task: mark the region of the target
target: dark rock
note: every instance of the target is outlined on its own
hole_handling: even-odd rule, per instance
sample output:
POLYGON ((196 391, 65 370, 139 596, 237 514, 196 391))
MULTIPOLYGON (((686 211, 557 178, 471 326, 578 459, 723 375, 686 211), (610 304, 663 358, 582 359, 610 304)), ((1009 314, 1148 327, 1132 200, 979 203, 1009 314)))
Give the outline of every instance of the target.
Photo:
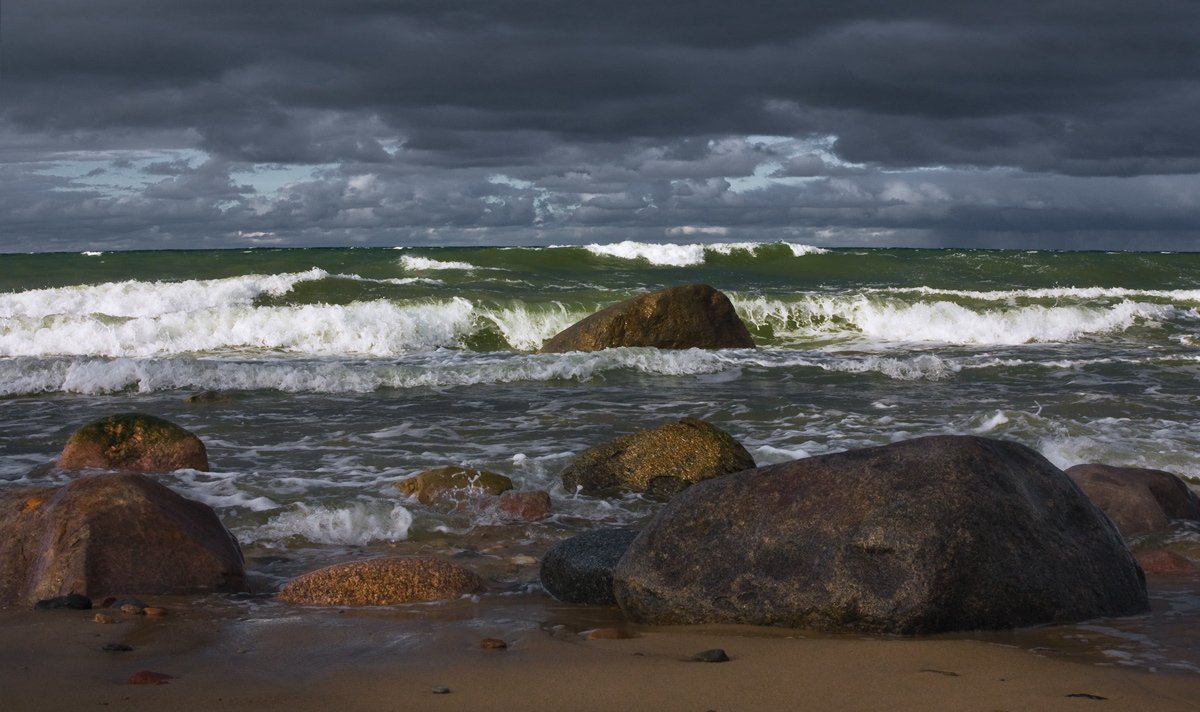
POLYGON ((505 650, 508 646, 505 640, 494 638, 485 638, 480 641, 480 648, 487 650, 505 650))
POLYGON ((1117 467, 1099 464, 1083 464, 1070 467, 1065 471, 1087 495, 1113 522, 1125 537, 1167 530, 1171 520, 1181 519, 1200 520, 1200 498, 1179 478, 1167 472, 1152 469, 1117 467))
POLYGON ((231 404, 235 401, 230 395, 219 391, 209 390, 189 395, 185 398, 185 402, 191 405, 226 405, 231 404))
POLYGON ((697 653, 691 657, 691 661, 702 662, 717 663, 731 661, 724 649, 711 649, 697 653))
POLYGON ((752 456, 732 436, 704 421, 692 418, 685 418, 679 421, 625 435, 582 452, 571 461, 561 474, 564 487, 569 491, 579 488, 588 493, 599 493, 619 490, 645 492, 667 498, 695 482, 755 467, 752 456))
POLYGON ((653 347, 663 349, 700 349, 754 348, 753 338, 726 296, 708 285, 695 284, 666 289, 638 296, 611 306, 580 321, 546 341, 540 350, 544 353, 560 353, 574 351, 593 351, 616 347, 653 347))
POLYGON ((448 694, 451 692, 450 688, 443 686, 436 686, 431 689, 433 694, 448 694))
POLYGON ((445 500, 451 503, 457 498, 485 495, 499 495, 513 488, 512 480, 506 476, 496 473, 453 466, 448 466, 425 471, 413 477, 396 483, 396 487, 407 496, 415 496, 423 504, 429 505, 439 500, 445 500))
POLYGON ((156 685, 167 684, 168 680, 173 679, 171 675, 148 670, 142 670, 131 675, 127 680, 127 684, 152 684, 156 685))
POLYGON ((482 591, 485 582, 469 570, 445 560, 426 557, 380 557, 329 566, 298 577, 284 586, 277 597, 284 602, 299 605, 350 606, 381 606, 426 601, 446 600, 482 591))
POLYGON ((148 605, 138 598, 130 596, 121 596, 119 597, 111 597, 111 599, 106 599, 106 607, 122 609, 127 605, 133 606, 140 610, 145 608, 148 605))
POLYGON ((27 602, 74 592, 101 600, 109 595, 126 593, 163 594, 243 590, 244 570, 239 545, 208 505, 185 498, 148 477, 130 472, 77 478, 63 487, 12 491, 0 494, 0 605, 27 602))
POLYGON ((638 533, 631 529, 603 529, 583 533, 556 543, 543 556, 540 569, 540 577, 543 587, 554 597, 564 602, 603 605, 614 605, 612 571, 638 533))
POLYGON ((549 493, 539 490, 530 491, 507 491, 501 494, 497 506, 497 510, 503 519, 516 522, 533 522, 542 520, 549 516, 551 507, 551 499, 549 493))
POLYGON ((631 620, 656 624, 733 623, 910 634, 973 629, 994 629, 1137 613, 1148 608, 1143 576, 1116 529, 1064 474, 1031 449, 1018 444, 975 437, 940 436, 799 460, 726 476, 695 485, 666 504, 631 545, 614 570, 614 591, 619 605, 631 620))
POLYGON ((34 605, 35 610, 75 609, 76 610, 90 610, 93 606, 93 601, 84 595, 72 594, 63 595, 37 601, 34 605))
POLYGON ((76 431, 68 441, 58 460, 58 467, 67 470, 93 468, 139 472, 160 473, 181 469, 209 470, 205 446, 195 435, 175 424, 157 417, 138 413, 127 413, 106 417, 88 424, 76 431))

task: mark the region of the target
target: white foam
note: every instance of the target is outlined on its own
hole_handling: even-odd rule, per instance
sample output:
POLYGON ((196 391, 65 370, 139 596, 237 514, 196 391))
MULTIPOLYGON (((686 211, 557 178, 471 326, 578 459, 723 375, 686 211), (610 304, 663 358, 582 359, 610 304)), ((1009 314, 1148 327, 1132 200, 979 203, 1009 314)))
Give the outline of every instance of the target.
POLYGON ((323 279, 330 275, 322 269, 314 268, 304 272, 269 275, 251 275, 225 279, 160 282, 129 281, 36 290, 0 294, 0 318, 42 319, 50 317, 101 315, 126 318, 151 317, 236 305, 249 305, 262 294, 279 295, 287 293, 298 283, 323 279))
POLYGON ((1200 302, 1200 290, 1189 289, 1177 290, 1167 290, 1091 287, 1063 287, 1011 290, 972 290, 942 289, 923 286, 908 288, 886 288, 864 290, 870 293, 902 294, 909 293, 938 296, 950 296, 987 301, 1015 302, 1021 300, 1076 300, 1082 302, 1109 299, 1156 299, 1169 300, 1175 303, 1191 303, 1200 302))
POLYGON ((294 509, 271 518, 267 523, 248 532, 239 532, 239 538, 250 541, 262 541, 277 542, 296 537, 318 544, 347 545, 364 545, 378 541, 399 541, 407 538, 413 522, 413 515, 401 504, 391 505, 358 503, 343 507, 311 506, 298 502, 294 509))
POLYGON ((480 269, 477 267, 467 262, 455 261, 442 261, 418 256, 408 255, 403 255, 400 261, 402 267, 409 271, 422 271, 455 270, 470 271, 480 269))
POLYGON ((1092 335, 1122 331, 1140 323, 1161 323, 1180 316, 1196 318, 1192 310, 1183 311, 1171 305, 1143 303, 1125 300, 1111 305, 1044 306, 1040 305, 1006 306, 980 311, 949 301, 911 302, 865 294, 806 294, 787 300, 763 297, 746 298, 730 294, 740 316, 754 327, 770 329, 777 339, 867 338, 877 342, 900 343, 931 342, 959 345, 1010 345, 1071 342, 1092 335))
POLYGON ((752 242, 743 242, 696 244, 648 243, 632 241, 624 241, 619 243, 586 245, 582 247, 592 254, 631 260, 640 259, 645 260, 655 265, 684 267, 705 264, 706 251, 728 256, 736 252, 756 253, 761 248, 779 244, 786 245, 795 257, 827 253, 825 249, 804 244, 784 242, 774 243, 752 242))
POLYGON ((550 309, 533 309, 518 302, 506 307, 490 307, 481 305, 475 310, 478 317, 491 323, 499 330, 508 344, 516 350, 533 351, 539 349, 544 341, 589 315, 593 310, 581 309, 572 310, 561 303, 555 302, 550 309))

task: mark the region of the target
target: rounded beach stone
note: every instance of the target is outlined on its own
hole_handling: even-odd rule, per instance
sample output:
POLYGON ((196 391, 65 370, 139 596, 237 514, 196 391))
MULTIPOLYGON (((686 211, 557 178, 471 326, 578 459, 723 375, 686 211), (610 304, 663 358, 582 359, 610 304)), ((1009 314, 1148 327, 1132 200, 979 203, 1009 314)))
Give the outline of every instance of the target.
POLYGON ((140 413, 125 413, 106 417, 83 426, 70 437, 58 460, 58 466, 66 471, 90 468, 156 473, 168 472, 180 469, 208 470, 209 466, 205 447, 198 437, 181 427, 164 419, 140 413))
POLYGON ((127 680, 127 684, 135 685, 146 684, 150 684, 157 685, 166 684, 173 676, 163 673, 147 670, 142 670, 132 674, 127 680))
POLYGON ((1174 576, 1181 575, 1191 576, 1200 575, 1200 566, 1186 557, 1176 552, 1164 549, 1157 549, 1138 554, 1137 560, 1147 574, 1174 576))
POLYGON ((39 507, 27 509, 30 491, 16 491, 0 494, 0 605, 76 593, 103 600, 109 595, 226 592, 244 591, 244 565, 239 545, 209 505, 184 498, 152 478, 134 472, 78 477, 62 487, 37 490, 43 501, 39 507))
POLYGON ((695 482, 756 467, 753 458, 732 436, 709 423, 693 418, 685 418, 679 421, 625 435, 582 452, 571 461, 561 474, 563 485, 569 492, 580 488, 587 493, 618 491, 648 492, 666 498, 695 482))
POLYGON ((665 289, 635 297, 613 305, 582 320, 544 342, 541 351, 545 353, 585 352, 617 347, 653 347, 663 349, 702 349, 755 348, 753 339, 727 296, 707 284, 692 284, 665 289))
POLYGON ((1065 475, 1033 450, 1019 444, 976 437, 940 436, 798 460, 698 483, 670 501, 634 540, 614 570, 614 594, 629 619, 652 624, 732 623, 908 634, 957 630, 1005 628, 1137 613, 1149 608, 1142 573, 1114 526, 1065 475))
POLYGON ((357 606, 378 606, 451 599, 483 590, 484 582, 474 572, 445 560, 426 557, 383 557, 337 564, 302 575, 285 585, 278 595, 279 600, 298 605, 357 606))
POLYGON ((1166 530, 1173 519, 1200 520, 1200 499, 1183 480, 1165 471, 1141 468, 1118 467, 1100 464, 1084 464, 1067 468, 1066 473, 1113 522, 1125 537, 1166 530))
POLYGON ((500 495, 497 508, 502 518, 517 522, 533 522, 542 520, 549 516, 551 505, 550 495, 546 492, 537 490, 529 491, 507 491, 500 495))
POLYGON ((639 535, 637 530, 620 528, 597 530, 583 533, 556 543, 542 558, 540 577, 543 586, 553 597, 565 602, 604 605, 613 605, 616 601, 613 595, 613 570, 632 542, 639 535))
POLYGON ((447 466, 424 471, 413 477, 396 483, 396 487, 405 495, 414 496, 423 504, 428 505, 443 497, 453 498, 455 494, 464 496, 481 495, 499 495, 513 488, 512 479, 497 473, 454 466, 447 466))

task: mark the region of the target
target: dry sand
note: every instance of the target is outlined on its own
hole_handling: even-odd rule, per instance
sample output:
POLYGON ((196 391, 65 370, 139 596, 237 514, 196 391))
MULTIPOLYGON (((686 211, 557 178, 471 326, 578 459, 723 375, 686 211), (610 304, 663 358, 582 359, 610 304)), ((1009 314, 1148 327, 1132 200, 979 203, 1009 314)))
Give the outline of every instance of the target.
POLYGON ((326 711, 451 710, 628 710, 732 712, 738 710, 1010 710, 1200 710, 1200 676, 1155 674, 1047 657, 1017 647, 967 639, 879 639, 835 637, 745 627, 633 629, 629 639, 585 640, 576 633, 584 625, 621 625, 613 612, 563 609, 564 624, 556 624, 544 603, 525 611, 519 602, 479 615, 478 605, 463 602, 407 612, 288 609, 272 604, 210 609, 193 601, 167 600, 171 614, 161 619, 116 614, 117 624, 94 623, 91 611, 0 611, 0 710, 81 710, 107 708, 175 712, 194 710, 326 711), (174 676, 166 685, 124 685, 130 674, 145 668, 174 676), (722 663, 688 662, 693 653, 712 648, 723 648, 732 660, 722 663), (482 650, 478 643, 488 636, 507 640, 508 650, 482 650), (132 652, 105 652, 103 644, 125 642, 132 652))

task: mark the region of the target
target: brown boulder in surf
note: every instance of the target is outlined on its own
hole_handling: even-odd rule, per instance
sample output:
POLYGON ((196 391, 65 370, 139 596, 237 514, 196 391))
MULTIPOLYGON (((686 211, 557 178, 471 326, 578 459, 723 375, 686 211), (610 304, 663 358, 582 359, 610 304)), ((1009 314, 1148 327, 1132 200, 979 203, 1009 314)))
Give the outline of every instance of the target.
POLYGON ((208 505, 185 498, 152 479, 132 472, 80 477, 61 487, 14 490, 0 495, 0 605, 21 604, 73 593, 99 599, 107 596, 245 591, 243 558, 237 542, 208 505))
POLYGON ((705 284, 693 284, 665 289, 635 297, 608 307, 576 323, 546 341, 541 348, 542 353, 585 352, 617 347, 652 347, 662 349, 705 349, 754 348, 755 343, 726 295, 705 284))
POLYGON ((906 634, 975 629, 997 629, 1138 613, 1149 608, 1143 575, 1116 528, 1059 469, 1033 450, 1015 443, 967 436, 937 436, 799 460, 728 475, 695 484, 668 502, 632 543, 613 571, 615 599, 630 619, 655 625, 729 623, 906 634))
POLYGON ((1083 464, 1068 468, 1066 472, 1084 492, 1114 523, 1125 537, 1168 530, 1171 520, 1200 520, 1200 499, 1183 480, 1173 474, 1160 470, 1112 466, 1100 464, 1083 464))
POLYGON ((277 596, 281 601, 297 605, 336 606, 384 606, 408 603, 454 599, 466 594, 476 593, 484 590, 484 582, 474 573, 449 561, 428 557, 380 557, 332 565, 303 575, 286 584, 277 596))
POLYGON ((65 470, 77 470, 90 468, 151 473, 162 473, 182 469, 208 470, 209 466, 205 447, 202 441, 189 431, 167 420, 142 413, 126 413, 109 416, 89 423, 78 430, 70 437, 58 460, 58 466, 65 470))

